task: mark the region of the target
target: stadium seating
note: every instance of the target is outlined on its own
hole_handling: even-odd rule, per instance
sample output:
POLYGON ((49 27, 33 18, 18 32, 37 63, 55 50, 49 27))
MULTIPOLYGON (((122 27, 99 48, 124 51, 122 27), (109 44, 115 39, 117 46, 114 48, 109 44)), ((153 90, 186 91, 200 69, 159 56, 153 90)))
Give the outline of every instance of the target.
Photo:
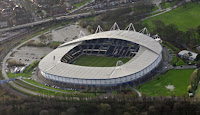
POLYGON ((115 57, 120 57, 124 58, 129 57, 134 57, 138 51, 139 49, 139 45, 135 43, 123 40, 118 39, 106 38, 100 38, 102 39, 98 39, 88 40, 83 42, 79 45, 75 47, 64 55, 61 60, 62 62, 69 63, 73 62, 76 59, 80 56, 83 55, 97 55, 115 57))

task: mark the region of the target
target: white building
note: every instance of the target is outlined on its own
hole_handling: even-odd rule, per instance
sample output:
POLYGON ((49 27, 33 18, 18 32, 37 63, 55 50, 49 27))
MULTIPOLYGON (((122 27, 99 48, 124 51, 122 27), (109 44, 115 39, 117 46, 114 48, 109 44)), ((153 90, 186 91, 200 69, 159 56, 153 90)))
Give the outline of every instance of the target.
POLYGON ((189 51, 185 50, 183 50, 179 52, 178 55, 179 57, 193 61, 197 58, 195 57, 199 54, 189 51))

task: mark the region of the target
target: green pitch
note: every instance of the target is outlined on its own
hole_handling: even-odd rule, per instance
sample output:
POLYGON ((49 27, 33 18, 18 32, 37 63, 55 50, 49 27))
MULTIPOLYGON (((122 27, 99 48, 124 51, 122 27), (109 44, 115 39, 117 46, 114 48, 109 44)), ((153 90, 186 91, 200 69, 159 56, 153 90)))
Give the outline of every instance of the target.
POLYGON ((179 29, 185 31, 189 29, 190 28, 195 28, 200 25, 200 4, 194 3, 188 3, 188 5, 186 7, 182 6, 168 12, 154 17, 148 19, 143 21, 143 24, 148 24, 148 29, 150 29, 152 30, 154 26, 153 27, 152 21, 155 20, 159 20, 163 21, 166 25, 173 24, 177 25, 179 29))
POLYGON ((100 67, 109 67, 116 66, 117 61, 120 60, 124 63, 128 62, 131 58, 120 58, 112 57, 96 56, 91 56, 83 55, 81 56, 73 62, 72 63, 76 65, 85 66, 100 67))
POLYGON ((149 81, 148 82, 136 87, 138 91, 139 91, 143 94, 151 96, 169 96, 174 95, 179 96, 188 95, 187 92, 187 88, 189 85, 190 80, 190 76, 194 70, 192 69, 186 69, 184 70, 171 70, 169 71, 165 74, 160 75, 149 81), (174 87, 174 90, 170 91, 170 89, 167 89, 166 86, 167 86, 170 85, 174 87))

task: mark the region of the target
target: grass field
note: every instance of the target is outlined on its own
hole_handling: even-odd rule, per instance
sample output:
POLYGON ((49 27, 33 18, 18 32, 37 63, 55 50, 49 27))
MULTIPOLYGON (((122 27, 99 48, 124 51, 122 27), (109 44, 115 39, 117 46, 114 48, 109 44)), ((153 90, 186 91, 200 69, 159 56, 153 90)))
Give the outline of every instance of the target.
POLYGON ((73 64, 78 65, 84 66, 99 67, 110 67, 115 66, 117 61, 120 60, 124 63, 128 62, 131 58, 121 58, 111 57, 95 56, 88 56, 85 55, 81 56, 73 62, 73 64))
POLYGON ((148 29, 152 30, 153 28, 152 21, 155 20, 159 20, 163 21, 166 25, 173 24, 177 25, 179 29, 185 31, 189 29, 190 28, 195 28, 200 25, 200 4, 190 3, 189 3, 186 8, 182 6, 175 9, 166 13, 153 17, 143 21, 143 25, 144 23, 148 24, 148 29))
POLYGON ((85 4, 91 0, 83 0, 85 1, 75 4, 74 3, 74 7, 77 8, 85 4))
POLYGON ((200 83, 197 89, 197 93, 196 91, 195 97, 196 97, 200 98, 200 83))
POLYGON ((148 81, 148 82, 141 85, 139 89, 139 86, 136 87, 140 92, 146 95, 153 96, 167 96, 174 95, 178 96, 187 95, 187 88, 190 83, 189 84, 191 72, 192 73, 195 70, 191 69, 188 69, 184 70, 171 70, 166 73, 167 74, 160 75, 156 77, 152 80, 148 81), (175 90, 171 91, 165 87, 169 85, 173 85, 175 90))

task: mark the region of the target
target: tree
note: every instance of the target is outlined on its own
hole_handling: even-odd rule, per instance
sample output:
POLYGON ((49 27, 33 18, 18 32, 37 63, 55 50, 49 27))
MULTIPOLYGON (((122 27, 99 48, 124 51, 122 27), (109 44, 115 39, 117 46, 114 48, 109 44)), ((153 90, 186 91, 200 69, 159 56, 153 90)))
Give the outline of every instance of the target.
POLYGON ((198 69, 199 67, 200 69, 200 61, 199 59, 196 63, 198 69))
POLYGON ((197 28, 197 32, 200 38, 200 24, 197 28))
POLYGON ((153 26, 154 24, 154 29, 153 33, 157 34, 162 35, 164 28, 166 27, 164 23, 160 20, 156 20, 152 21, 153 26))
POLYGON ((77 111, 75 107, 71 107, 67 109, 67 115, 76 115, 77 111))
POLYGON ((111 108, 112 107, 108 104, 105 104, 101 103, 100 106, 101 109, 100 110, 102 114, 105 114, 110 112, 111 108))
POLYGON ((161 0, 163 1, 159 4, 161 4, 161 8, 164 9, 166 8, 165 4, 165 0, 161 0))
POLYGON ((187 88, 187 90, 190 94, 192 88, 190 84, 187 88))
POLYGON ((44 110, 40 111, 39 115, 49 115, 49 114, 48 110, 44 110))
POLYGON ((123 115, 132 115, 128 112, 124 112, 123 115))
POLYGON ((154 106, 152 105, 150 106, 149 106, 148 110, 150 114, 155 114, 156 110, 154 106))
POLYGON ((53 41, 53 36, 54 35, 50 34, 46 36, 49 43, 52 43, 53 41))
POLYGON ((41 43, 46 44, 47 40, 48 40, 47 37, 48 36, 46 36, 43 34, 39 36, 39 41, 40 39, 41 43))
POLYGON ((163 36, 167 38, 167 40, 171 41, 172 42, 173 42, 177 39, 177 35, 179 31, 178 32, 178 27, 176 25, 172 24, 171 24, 167 26, 166 26, 163 31, 163 36))
POLYGON ((92 28, 89 24, 87 27, 87 29, 90 33, 92 29, 92 28))

